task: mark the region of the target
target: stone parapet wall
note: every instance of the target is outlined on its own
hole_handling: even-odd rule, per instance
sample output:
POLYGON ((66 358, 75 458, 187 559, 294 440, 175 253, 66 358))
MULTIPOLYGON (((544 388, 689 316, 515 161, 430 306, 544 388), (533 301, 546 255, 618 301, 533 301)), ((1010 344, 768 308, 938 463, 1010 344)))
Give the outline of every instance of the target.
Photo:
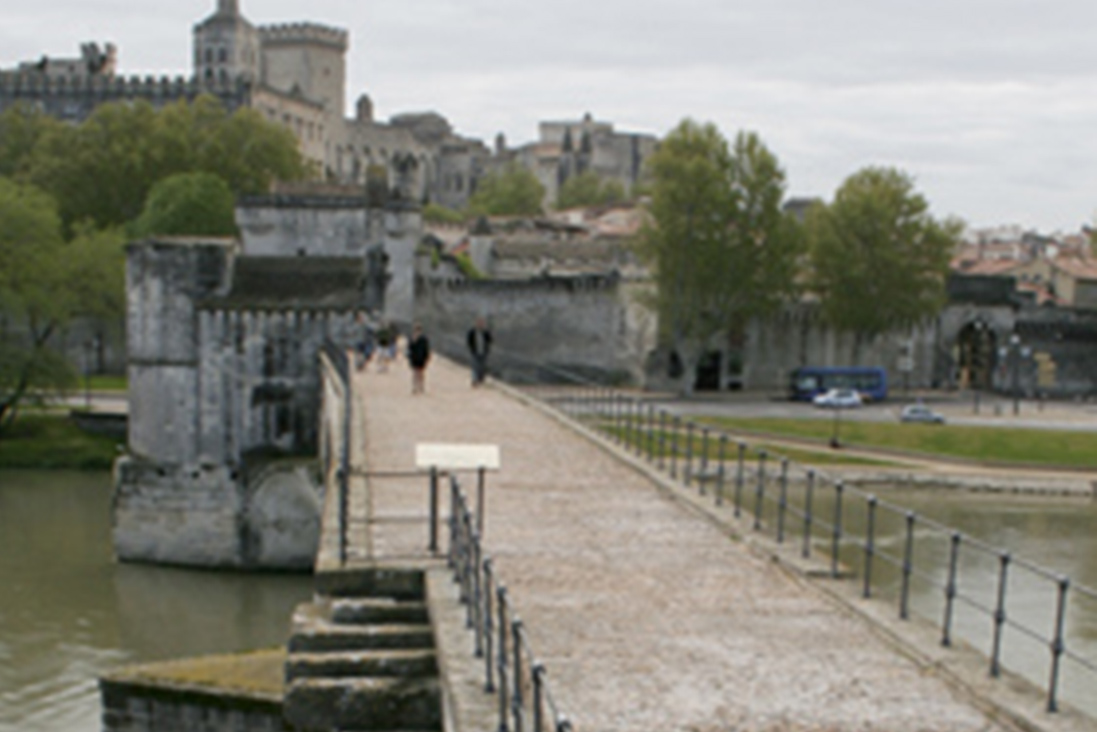
POLYGON ((100 683, 102 704, 102 732, 281 732, 285 730, 281 701, 266 701, 240 697, 229 691, 222 692, 194 691, 150 684, 122 683, 105 680, 100 683))

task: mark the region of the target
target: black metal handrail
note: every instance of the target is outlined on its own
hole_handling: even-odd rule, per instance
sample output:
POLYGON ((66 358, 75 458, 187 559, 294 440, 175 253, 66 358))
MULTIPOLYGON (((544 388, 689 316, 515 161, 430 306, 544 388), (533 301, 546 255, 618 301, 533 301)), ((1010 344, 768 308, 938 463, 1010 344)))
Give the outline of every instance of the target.
POLYGON ((1097 590, 1072 582, 1069 578, 829 476, 823 472, 748 443, 718 429, 673 414, 649 401, 608 387, 576 379, 575 387, 558 387, 539 396, 565 413, 604 431, 610 439, 688 488, 695 482, 701 495, 711 495, 718 507, 730 498, 735 518, 747 513, 752 531, 771 531, 779 544, 796 532, 802 557, 809 558, 816 547, 826 545, 831 577, 858 577, 864 599, 891 591, 897 595, 900 619, 911 618, 911 586, 916 580, 941 592, 941 644, 951 646, 961 607, 983 617, 989 640, 989 674, 1000 676, 1007 637, 1039 643, 1049 651, 1046 711, 1058 712, 1064 660, 1073 668, 1097 674, 1097 659, 1086 657, 1068 644, 1067 625, 1074 607, 1084 602, 1097 613, 1097 590), (1022 582, 1046 584, 1049 600, 1043 612, 1044 629, 1011 604, 1011 586, 1022 582), (901 538, 896 549, 880 544, 881 525, 898 523, 901 538), (943 580, 925 566, 925 554, 947 557, 947 573, 943 580), (733 439, 738 453, 728 450, 733 439))
POLYGON ((450 475, 449 561, 458 585, 460 601, 465 605, 467 626, 474 632, 474 656, 484 659, 485 692, 498 695, 498 732, 572 732, 572 724, 562 713, 551 692, 546 669, 534 652, 525 626, 519 617, 505 585, 498 579, 492 558, 484 556, 478 527, 480 518, 474 514, 456 476, 450 475))

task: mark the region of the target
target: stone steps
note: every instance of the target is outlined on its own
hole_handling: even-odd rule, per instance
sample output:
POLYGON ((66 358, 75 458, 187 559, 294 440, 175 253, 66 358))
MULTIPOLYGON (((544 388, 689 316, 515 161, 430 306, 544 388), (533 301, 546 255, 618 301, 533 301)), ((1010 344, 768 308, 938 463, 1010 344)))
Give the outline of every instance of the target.
POLYGON ((311 653, 303 652, 289 654, 286 665, 286 679, 293 680, 304 678, 328 677, 333 678, 362 676, 383 678, 390 677, 423 678, 438 675, 436 654, 433 649, 400 650, 383 650, 311 653))
POLYGON ((313 602, 302 605, 295 611, 285 670, 284 718, 290 727, 301 732, 337 729, 358 732, 436 732, 443 729, 443 699, 422 572, 387 569, 337 573, 317 576, 317 588, 322 591, 313 602))

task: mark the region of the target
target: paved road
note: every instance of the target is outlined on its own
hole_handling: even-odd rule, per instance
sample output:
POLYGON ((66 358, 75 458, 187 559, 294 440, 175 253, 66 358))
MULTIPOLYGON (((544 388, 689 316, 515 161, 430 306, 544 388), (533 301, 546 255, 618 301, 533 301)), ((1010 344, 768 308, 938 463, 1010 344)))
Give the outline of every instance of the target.
MULTIPOLYGON (((430 365, 426 395, 412 396, 407 370, 399 363, 387 373, 365 373, 355 385, 364 394, 366 458, 372 471, 411 471, 416 442, 475 442, 501 445, 503 469, 490 477, 485 543, 548 671, 555 697, 580 731, 838 730, 949 731, 1012 729, 987 718, 950 684, 895 651, 859 618, 800 576, 779 570, 745 543, 728 538, 734 530, 691 509, 636 469, 570 427, 494 387, 471 389, 465 371, 440 359, 430 365)), ((371 480, 368 512, 378 520, 369 538, 372 556, 398 556, 422 546, 423 534, 412 517, 423 512, 422 480, 371 480)))
MULTIPOLYGON (((1043 404, 1031 401, 1021 401, 1015 416, 1011 400, 995 396, 982 396, 977 412, 971 399, 953 394, 926 393, 920 395, 925 403, 944 416, 950 424, 995 427, 1019 427, 1087 431, 1097 431, 1097 405, 1086 402, 1050 402, 1043 404)), ((763 394, 748 393, 727 395, 698 395, 689 399, 670 397, 661 400, 661 404, 674 413, 693 416, 762 417, 832 420, 834 415, 832 411, 763 394)), ((858 409, 843 410, 841 419, 855 421, 898 422, 900 411, 905 404, 914 402, 917 397, 907 399, 898 396, 882 404, 870 404, 858 409)))

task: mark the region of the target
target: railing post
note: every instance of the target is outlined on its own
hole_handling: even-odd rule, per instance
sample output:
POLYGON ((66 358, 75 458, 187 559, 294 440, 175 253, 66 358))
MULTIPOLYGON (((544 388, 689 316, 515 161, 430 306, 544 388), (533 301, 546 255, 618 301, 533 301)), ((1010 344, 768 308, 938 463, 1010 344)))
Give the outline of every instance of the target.
POLYGON ((906 512, 906 536, 902 569, 902 575, 900 599, 900 619, 909 620, 909 598, 910 586, 913 569, 914 532, 916 517, 915 512, 906 512))
POLYGON ((864 568, 864 578, 863 597, 867 599, 871 597, 871 583, 872 563, 875 550, 875 521, 877 504, 877 500, 876 496, 872 495, 867 498, 867 517, 864 568))
POLYGON ((765 466, 768 453, 764 450, 759 450, 759 456, 756 495, 753 526, 754 530, 760 530, 761 526, 762 506, 765 488, 765 466))
POLYGON ((438 471, 436 467, 432 467, 430 471, 430 506, 429 519, 430 523, 429 532, 429 549, 432 554, 437 554, 438 550, 438 541, 437 528, 439 501, 438 490, 438 471))
POLYGON ((788 489, 788 467, 789 461, 786 457, 781 459, 781 468, 777 523, 777 541, 780 545, 784 540, 784 528, 788 499, 787 495, 788 489))
POLYGON ((1070 584, 1070 579, 1066 577, 1060 577, 1058 581, 1058 593, 1056 617, 1054 637, 1050 645, 1052 654, 1051 671, 1048 693, 1047 712, 1053 713, 1058 711, 1057 695, 1061 657, 1065 651, 1064 637, 1067 596, 1070 584))
POLYGON ((495 689, 493 665, 496 659, 493 655, 494 633, 493 595, 495 591, 493 577, 493 561, 489 558, 484 560, 484 576, 485 580, 484 597, 484 638, 485 644, 484 651, 486 679, 485 688, 485 693, 494 693, 495 689))
POLYGON ((694 424, 691 419, 686 421, 686 453, 684 473, 684 481, 687 488, 691 485, 693 476, 693 464, 694 454, 693 450, 694 444, 694 424))
POLYGON ((815 478, 816 476, 814 470, 808 470, 805 497, 802 554, 803 558, 809 558, 811 553, 811 537, 813 521, 813 498, 815 478))
POLYGON ((959 554, 961 542, 961 534, 955 531, 951 536, 951 541, 948 578, 945 588, 945 594, 946 598, 943 625, 942 646, 951 647, 951 628, 954 605, 958 590, 957 578, 959 554))
POLYGON ((342 466, 337 469, 337 483, 339 494, 338 500, 339 510, 339 558, 341 566, 346 566, 348 555, 348 537, 349 523, 348 519, 349 507, 349 495, 347 470, 342 466))
POLYGON ((482 559, 482 549, 479 535, 473 535, 470 557, 473 574, 473 609, 472 618, 474 625, 475 637, 474 656, 480 658, 483 654, 483 612, 482 559))
POLYGON ((477 532, 481 538, 484 536, 485 513, 485 491, 486 469, 481 466, 477 472, 477 532))
POLYGON ((998 592, 996 609, 993 617, 994 621, 994 632, 990 672, 991 676, 997 679, 1000 675, 1000 658, 1002 637, 1005 623, 1007 618, 1005 603, 1006 603, 1006 589, 1008 578, 1008 567, 1012 558, 1008 552, 1003 552, 999 557, 1000 566, 998 592))
POLYGON ((745 456, 747 445, 741 441, 738 444, 738 451, 737 468, 734 503, 734 516, 738 518, 741 514, 741 502, 745 479, 745 456))
POLYGON ((523 732, 524 724, 524 703, 522 665, 522 649, 521 636, 523 624, 519 618, 515 617, 511 623, 513 666, 512 672, 513 688, 511 699, 514 732, 523 732))
POLYGON ((720 438, 718 477, 716 503, 717 506, 722 506, 724 502, 725 486, 725 472, 726 454, 728 442, 728 435, 722 433, 720 438))
POLYGON ((635 419, 635 436, 634 434, 635 443, 634 450, 636 455, 642 457, 644 452, 645 437, 644 432, 644 403, 638 399, 635 403, 636 418, 635 419))
POLYGON ((531 673, 532 677, 533 696, 532 705, 532 728, 534 732, 543 732, 543 712, 544 696, 543 692, 545 669, 541 663, 534 663, 531 673))
POLYGON ((497 590, 498 622, 498 652, 497 656, 498 668, 498 700, 499 722, 498 732, 508 732, 508 719, 509 711, 508 706, 509 682, 507 672, 508 657, 507 646, 508 627, 507 618, 507 591, 505 586, 500 585, 497 590))
POLYGON ((710 429, 706 426, 702 428, 702 441, 700 465, 700 476, 698 482, 700 495, 704 496, 707 492, 706 485, 708 478, 708 467, 709 461, 708 454, 709 450, 710 434, 710 429))
POLYGON ((832 578, 837 578, 839 573, 838 570, 840 545, 842 534, 842 499, 844 488, 842 481, 838 481, 835 485, 836 496, 835 501, 835 513, 833 525, 832 540, 831 574, 832 578))

